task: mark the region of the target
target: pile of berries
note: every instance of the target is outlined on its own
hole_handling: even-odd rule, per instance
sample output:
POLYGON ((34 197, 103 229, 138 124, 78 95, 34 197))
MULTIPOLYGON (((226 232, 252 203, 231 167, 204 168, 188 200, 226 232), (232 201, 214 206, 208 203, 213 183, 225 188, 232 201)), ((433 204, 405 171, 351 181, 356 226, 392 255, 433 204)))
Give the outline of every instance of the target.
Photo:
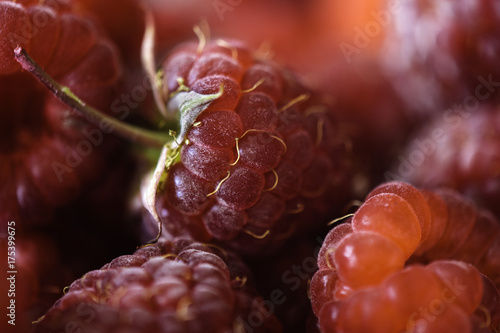
POLYGON ((500 211, 496 202, 500 192, 500 109, 496 60, 500 41, 500 6, 493 0, 475 3, 465 0, 409 0, 397 5, 388 0, 362 1, 357 11, 350 5, 328 1, 214 1, 190 0, 180 3, 131 0, 100 2, 96 0, 0 1, 0 271, 1 332, 155 332, 162 333, 341 332, 496 332, 500 332, 500 211), (276 45, 269 48, 266 37, 276 45))

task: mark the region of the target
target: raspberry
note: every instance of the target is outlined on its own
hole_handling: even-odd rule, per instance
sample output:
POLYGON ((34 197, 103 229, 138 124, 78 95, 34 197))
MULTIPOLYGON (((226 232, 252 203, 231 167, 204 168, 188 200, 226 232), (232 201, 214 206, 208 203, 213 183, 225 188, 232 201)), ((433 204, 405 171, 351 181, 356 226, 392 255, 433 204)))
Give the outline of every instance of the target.
POLYGON ((101 34, 95 22, 75 10, 72 3, 45 5, 39 5, 38 2, 22 4, 10 1, 0 1, 0 37, 3 41, 0 53, 1 120, 0 124, 1 138, 0 143, 2 188, 0 195, 4 203, 0 212, 1 221, 14 220, 20 223, 20 227, 50 221, 53 208, 65 205, 73 201, 84 188, 97 180, 108 161, 104 153, 108 150, 118 148, 116 140, 108 140, 102 145, 102 132, 100 142, 95 134, 96 128, 81 124, 79 118, 68 116, 67 108, 45 93, 35 81, 26 74, 16 62, 13 51, 18 43, 27 49, 36 61, 61 82, 69 87, 87 103, 107 109, 111 103, 121 74, 121 67, 114 45, 101 34), (89 137, 97 143, 91 145, 89 137))
POLYGON ((346 165, 347 156, 334 119, 314 95, 301 85, 291 74, 284 72, 275 64, 254 58, 251 52, 238 42, 209 41, 201 52, 195 43, 182 45, 163 62, 165 85, 172 94, 171 101, 179 100, 185 90, 204 95, 218 93, 222 89, 222 96, 214 100, 192 123, 180 145, 180 158, 169 166, 167 179, 161 191, 157 206, 166 230, 171 223, 181 226, 186 220, 173 218, 179 213, 188 217, 192 224, 199 224, 196 229, 205 229, 211 239, 244 254, 261 254, 279 246, 287 233, 316 228, 310 221, 322 221, 335 210, 329 203, 338 201, 339 193, 348 181, 346 165))
POLYGON ((407 102, 408 108, 416 112, 429 114, 440 110, 444 110, 454 104, 472 99, 493 103, 499 100, 498 85, 500 73, 496 64, 496 56, 500 49, 500 44, 497 37, 500 30, 500 11, 497 2, 489 0, 480 2, 448 0, 431 1, 423 0, 413 0, 402 3, 394 17, 394 22, 387 34, 387 54, 384 59, 388 66, 394 73, 394 86, 407 102))
MULTIPOLYGON (((500 239, 500 224, 489 212, 478 209, 463 196, 450 190, 421 191, 406 183, 390 182, 375 188, 351 219, 331 230, 326 238, 318 255, 318 270, 311 280, 311 299, 313 309, 319 320, 319 326, 326 331, 335 327, 340 331, 366 331, 368 325, 374 326, 370 331, 400 332, 408 323, 403 322, 410 318, 415 332, 426 329, 430 332, 439 331, 449 318, 456 315, 465 332, 484 324, 479 307, 482 303, 488 317, 494 317, 498 311, 484 295, 483 289, 498 288, 498 258, 500 239), (431 303, 443 294, 444 287, 454 293, 452 306, 442 313, 443 317, 431 323, 420 322, 412 313, 424 305, 431 303), (428 264, 424 270, 417 263, 428 264), (378 307, 369 306, 377 301, 378 307), (485 274, 484 280, 479 273, 485 274), (399 279, 404 279, 392 286, 399 279)), ((493 327, 490 320, 486 320, 486 327, 493 327)))
POLYGON ((413 136, 402 155, 407 162, 411 153, 419 154, 423 157, 417 167, 410 166, 409 170, 401 164, 394 165, 392 172, 399 178, 420 186, 432 188, 441 186, 452 188, 473 199, 481 206, 491 210, 498 215, 500 211, 497 204, 497 199, 500 192, 500 174, 497 167, 500 159, 500 119, 497 107, 481 107, 472 113, 456 114, 452 113, 446 118, 438 117, 425 126, 413 136), (445 135, 436 136, 436 129, 442 130, 445 135))
POLYGON ((36 332, 50 332, 63 329, 69 320, 85 332, 152 332, 218 332, 239 331, 251 329, 256 332, 281 332, 280 325, 272 314, 264 312, 261 299, 254 290, 249 270, 233 253, 220 251, 216 248, 178 238, 175 242, 163 242, 137 250, 134 254, 119 257, 104 266, 99 270, 89 272, 80 279, 73 282, 68 291, 46 314, 36 327, 36 332), (259 322, 255 321, 254 317, 261 318, 259 322))

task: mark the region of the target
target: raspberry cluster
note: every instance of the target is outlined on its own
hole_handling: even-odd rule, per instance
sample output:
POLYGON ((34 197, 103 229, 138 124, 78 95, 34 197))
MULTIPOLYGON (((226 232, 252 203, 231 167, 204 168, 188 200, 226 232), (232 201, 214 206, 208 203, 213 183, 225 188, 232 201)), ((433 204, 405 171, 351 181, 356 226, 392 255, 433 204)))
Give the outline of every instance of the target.
MULTIPOLYGON (((494 0, 476 2, 465 0, 411 0, 399 2, 363 0, 356 4, 328 1, 219 1, 189 0, 167 5, 155 1, 39 0, 0 1, 0 251, 15 259, 17 329, 26 332, 329 332, 498 332, 500 328, 500 228, 498 212, 498 86, 496 61, 499 38, 500 8, 494 0), (211 39, 206 20, 199 22, 199 14, 205 11, 215 34, 231 38, 211 39), (6 237, 4 221, 15 221, 15 242, 6 237), (253 45, 267 38, 275 40, 274 49, 253 45), (184 42, 194 26, 197 42, 184 42), (440 117, 430 122, 431 111, 440 117)), ((13 279, 1 278, 0 289, 13 288, 13 279)), ((12 324, 1 321, 0 330, 12 332, 12 324)), ((13 298, 0 290, 2 305, 13 298)))
POLYGON ((311 297, 313 308, 323 330, 335 327, 341 332, 361 331, 370 327, 376 331, 399 332, 406 329, 412 331, 438 332, 448 325, 457 325, 457 332, 470 332, 473 326, 481 325, 481 309, 485 309, 488 318, 486 326, 496 327, 500 314, 495 303, 488 300, 496 294, 499 286, 498 246, 500 230, 500 224, 490 213, 478 210, 462 196, 449 190, 419 190, 406 183, 393 182, 384 184, 374 189, 348 223, 341 224, 330 231, 318 255, 318 271, 311 280, 311 297), (451 288, 455 295, 438 318, 425 321, 418 308, 428 306, 435 300, 439 301, 444 292, 444 288, 451 288), (462 319, 450 324, 450 318, 455 316, 462 319), (483 297, 488 306, 480 308, 483 297), (483 290, 487 290, 494 294, 483 294, 483 290), (375 306, 373 302, 382 302, 375 306))

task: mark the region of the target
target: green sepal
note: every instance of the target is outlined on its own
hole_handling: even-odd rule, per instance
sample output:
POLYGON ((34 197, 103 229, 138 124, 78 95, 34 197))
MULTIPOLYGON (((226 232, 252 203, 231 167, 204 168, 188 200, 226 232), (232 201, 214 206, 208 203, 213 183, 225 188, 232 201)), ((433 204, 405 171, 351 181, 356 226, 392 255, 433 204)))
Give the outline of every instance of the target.
POLYGON ((177 137, 177 141, 180 145, 184 140, 188 131, 195 122, 197 118, 203 111, 207 109, 211 102, 221 97, 223 93, 223 85, 218 93, 209 95, 205 95, 192 91, 187 92, 181 91, 171 98, 168 105, 169 110, 175 109, 179 110, 180 117, 179 124, 180 129, 177 137))

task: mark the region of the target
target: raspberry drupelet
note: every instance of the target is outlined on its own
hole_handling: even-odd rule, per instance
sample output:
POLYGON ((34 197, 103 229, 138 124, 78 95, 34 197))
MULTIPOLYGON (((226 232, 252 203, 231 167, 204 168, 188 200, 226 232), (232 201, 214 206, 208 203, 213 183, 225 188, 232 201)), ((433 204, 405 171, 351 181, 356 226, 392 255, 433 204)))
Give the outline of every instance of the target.
POLYGON ((244 254, 257 255, 277 248, 291 235, 318 228, 346 199, 350 181, 348 169, 349 157, 344 140, 340 134, 332 114, 316 95, 303 86, 293 75, 268 60, 262 59, 239 42, 218 40, 208 42, 202 47, 196 43, 188 43, 177 48, 162 64, 165 86, 171 94, 171 102, 187 91, 205 96, 220 93, 220 97, 212 101, 198 116, 179 143, 179 155, 169 166, 167 179, 160 193, 157 207, 165 231, 174 235, 187 231, 199 239, 215 241, 244 254))

